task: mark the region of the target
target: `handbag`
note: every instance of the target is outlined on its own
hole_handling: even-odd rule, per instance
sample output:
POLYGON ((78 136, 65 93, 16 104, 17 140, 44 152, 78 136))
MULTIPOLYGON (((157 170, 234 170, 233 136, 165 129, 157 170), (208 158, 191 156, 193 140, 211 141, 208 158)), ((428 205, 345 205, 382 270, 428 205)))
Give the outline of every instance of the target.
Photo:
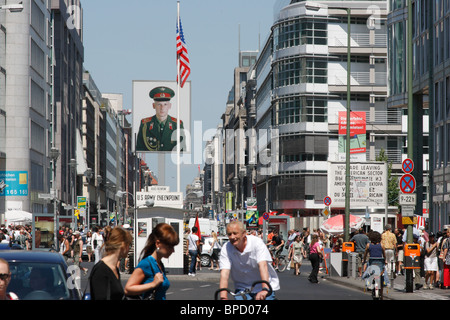
MULTIPOLYGON (((136 295, 132 296, 126 295, 123 296, 122 300, 156 300, 156 291, 158 287, 155 288, 145 293, 142 295, 136 295)), ((151 269, 154 275, 156 274, 151 264, 150 265, 151 269)))
POLYGON ((155 289, 151 290, 149 295, 144 297, 143 297, 140 295, 134 296, 130 296, 124 295, 123 299, 121 300, 156 300, 155 297, 155 289))
POLYGON ((443 242, 440 250, 439 259, 443 260, 444 258, 444 246, 446 243, 447 239, 445 239, 444 242, 443 242))

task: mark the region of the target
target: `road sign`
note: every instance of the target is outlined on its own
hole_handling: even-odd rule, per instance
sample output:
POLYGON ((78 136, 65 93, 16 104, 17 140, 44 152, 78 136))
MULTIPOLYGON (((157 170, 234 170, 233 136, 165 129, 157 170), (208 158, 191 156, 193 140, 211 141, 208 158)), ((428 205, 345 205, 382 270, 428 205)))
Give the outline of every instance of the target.
POLYGON ((330 212, 329 207, 325 207, 322 211, 322 214, 327 220, 330 214, 330 212))
POLYGON ((402 163, 402 169, 404 173, 409 174, 414 170, 414 162, 410 159, 406 158, 402 163))
POLYGON ((404 174, 401 178, 399 184, 400 189, 403 193, 407 193, 409 194, 414 192, 416 187, 416 182, 414 177, 410 174, 404 174))
POLYGON ((327 195, 324 199, 324 202, 325 206, 330 206, 332 201, 330 197, 328 196, 327 195))
POLYGON ((402 217, 413 217, 414 215, 414 208, 416 207, 412 206, 402 206, 402 217))
POLYGON ((266 211, 263 215, 263 219, 266 220, 270 219, 269 218, 269 215, 266 211))
POLYGON ((416 195, 415 193, 407 194, 400 193, 399 196, 399 204, 402 206, 415 206, 416 204, 416 195))
POLYGON ((415 216, 413 217, 402 217, 402 224, 405 225, 413 225, 417 224, 417 217, 415 216))

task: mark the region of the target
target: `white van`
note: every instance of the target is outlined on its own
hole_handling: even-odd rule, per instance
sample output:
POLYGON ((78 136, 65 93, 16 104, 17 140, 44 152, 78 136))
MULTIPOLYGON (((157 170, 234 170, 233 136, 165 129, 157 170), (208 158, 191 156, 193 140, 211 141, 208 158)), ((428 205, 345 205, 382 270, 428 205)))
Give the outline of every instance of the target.
MULTIPOLYGON (((218 231, 218 225, 216 220, 212 220, 204 218, 199 218, 199 223, 201 235, 205 237, 211 236, 211 232, 213 231, 217 233, 218 231)), ((195 224, 195 218, 190 218, 188 226, 190 231, 192 228, 195 224)))

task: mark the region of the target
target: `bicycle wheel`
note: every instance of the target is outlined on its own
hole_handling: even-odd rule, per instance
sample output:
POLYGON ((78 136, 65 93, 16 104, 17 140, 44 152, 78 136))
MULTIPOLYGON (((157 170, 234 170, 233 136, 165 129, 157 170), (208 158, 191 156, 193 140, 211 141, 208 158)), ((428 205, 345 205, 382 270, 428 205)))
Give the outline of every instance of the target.
POLYGON ((279 260, 278 265, 278 272, 283 272, 285 271, 287 266, 289 262, 286 258, 287 257, 281 256, 280 255, 278 262, 279 260))

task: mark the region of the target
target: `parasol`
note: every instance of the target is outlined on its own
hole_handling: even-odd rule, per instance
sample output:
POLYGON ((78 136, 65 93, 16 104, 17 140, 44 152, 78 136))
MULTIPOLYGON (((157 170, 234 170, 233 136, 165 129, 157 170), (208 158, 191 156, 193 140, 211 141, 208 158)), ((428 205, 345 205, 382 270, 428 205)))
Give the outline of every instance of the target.
MULTIPOLYGON (((324 233, 328 233, 334 235, 338 235, 344 233, 344 215, 338 215, 331 217, 323 222, 320 228, 324 233)), ((358 229, 364 225, 365 220, 363 217, 355 216, 350 214, 349 225, 350 233, 358 229)))

